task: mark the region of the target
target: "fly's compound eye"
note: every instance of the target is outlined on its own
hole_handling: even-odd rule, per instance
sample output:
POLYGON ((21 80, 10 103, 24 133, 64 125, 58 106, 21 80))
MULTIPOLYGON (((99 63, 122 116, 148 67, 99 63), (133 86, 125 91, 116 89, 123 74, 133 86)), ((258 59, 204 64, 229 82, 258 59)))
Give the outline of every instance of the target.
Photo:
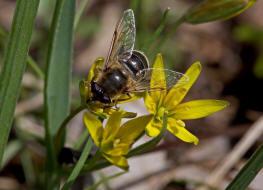
POLYGON ((111 103, 111 101, 109 97, 97 83, 93 81, 91 81, 91 91, 93 94, 93 96, 91 100, 95 101, 96 100, 100 101, 100 102, 108 104, 109 103, 111 103))

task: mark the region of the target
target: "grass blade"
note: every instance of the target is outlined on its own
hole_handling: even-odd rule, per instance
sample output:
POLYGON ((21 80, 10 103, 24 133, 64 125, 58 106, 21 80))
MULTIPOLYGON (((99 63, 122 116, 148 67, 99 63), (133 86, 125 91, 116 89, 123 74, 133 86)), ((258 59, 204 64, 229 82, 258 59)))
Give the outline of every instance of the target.
POLYGON ((48 48, 47 65, 45 83, 45 126, 46 132, 47 154, 47 165, 49 170, 49 174, 53 174, 56 167, 56 160, 54 148, 54 138, 60 126, 63 121, 67 116, 69 112, 70 91, 71 73, 72 46, 73 34, 73 27, 75 4, 75 0, 57 0, 52 22, 49 43, 48 48))
POLYGON ((79 160, 78 161, 72 172, 64 185, 62 189, 63 190, 68 190, 72 184, 78 176, 85 163, 85 162, 87 159, 92 147, 93 143, 92 139, 90 137, 84 148, 79 160))
POLYGON ((77 29, 80 19, 84 11, 86 6, 87 6, 89 0, 82 0, 78 11, 77 11, 74 22, 74 31, 77 29))
POLYGON ((256 176, 258 172, 262 169, 263 165, 263 143, 256 151, 248 161, 245 165, 236 176, 232 182, 230 183, 226 189, 227 190, 234 190, 238 189, 239 190, 243 190, 247 189, 247 188, 250 183, 256 176))
POLYGON ((168 13, 170 9, 171 8, 167 8, 164 13, 162 18, 161 23, 157 29, 151 37, 146 43, 146 44, 143 46, 142 51, 145 52, 150 48, 153 42, 155 42, 160 35, 164 29, 167 21, 168 13))
POLYGON ((0 171, 7 165, 10 160, 14 158, 19 151, 23 148, 24 144, 19 140, 14 140, 12 141, 11 141, 7 144, 5 153, 4 153, 2 162, 0 166, 0 171))
POLYGON ((5 147, 7 142, 13 119, 16 103, 19 95, 22 78, 26 65, 27 56, 29 49, 31 36, 38 7, 39 3, 39 0, 18 0, 17 3, 11 29, 11 34, 9 35, 8 42, 4 57, 4 61, 2 71, 0 77, 0 132, 1 136, 0 141, 0 164, 2 159, 5 147))
POLYGON ((38 77, 42 79, 43 81, 45 77, 43 72, 42 71, 38 66, 36 62, 29 56, 27 58, 28 65, 29 64, 38 77))

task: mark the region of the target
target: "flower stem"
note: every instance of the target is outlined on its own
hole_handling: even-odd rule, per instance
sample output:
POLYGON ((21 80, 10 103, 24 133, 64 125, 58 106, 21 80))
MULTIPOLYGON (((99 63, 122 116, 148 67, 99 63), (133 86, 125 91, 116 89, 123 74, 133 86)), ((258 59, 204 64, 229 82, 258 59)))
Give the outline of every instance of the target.
POLYGON ((69 115, 65 119, 62 123, 56 136, 55 143, 56 151, 58 154, 60 150, 63 145, 64 141, 63 143, 63 138, 66 127, 69 122, 73 118, 80 112, 85 109, 85 107, 81 105, 82 106, 80 106, 69 115))
POLYGON ((80 7, 75 16, 74 23, 74 30, 75 32, 77 28, 79 23, 80 18, 82 15, 84 11, 86 6, 87 6, 88 0, 82 0, 80 6, 80 7))
POLYGON ((145 51, 146 53, 147 49, 148 51, 154 41, 156 41, 156 40, 160 35, 164 29, 167 22, 168 13, 170 9, 171 8, 167 8, 164 13, 162 19, 161 23, 157 29, 151 37, 146 43, 143 47, 142 50, 144 53, 145 51))
POLYGON ((171 36, 175 31, 184 21, 184 16, 178 18, 174 24, 167 33, 163 35, 163 36, 159 42, 155 50, 150 54, 155 55, 160 51, 161 48, 167 40, 167 39, 171 37, 171 36))
POLYGON ((101 158, 101 154, 99 150, 97 150, 94 156, 87 160, 87 161, 85 165, 86 166, 82 168, 86 171, 94 167, 96 163, 96 161, 100 159, 101 158))
POLYGON ((33 57, 28 56, 27 59, 28 64, 29 64, 34 71, 39 77, 39 79, 40 77, 43 81, 45 76, 44 74, 37 64, 36 63, 32 58, 33 57))

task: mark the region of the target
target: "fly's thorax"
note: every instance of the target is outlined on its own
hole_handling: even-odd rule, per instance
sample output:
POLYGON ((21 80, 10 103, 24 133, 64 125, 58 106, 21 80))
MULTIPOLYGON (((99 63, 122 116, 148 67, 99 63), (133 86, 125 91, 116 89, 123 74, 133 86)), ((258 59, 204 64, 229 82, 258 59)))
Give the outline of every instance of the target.
POLYGON ((123 69, 117 67, 104 71, 106 72, 102 72, 102 74, 99 79, 98 77, 97 83, 101 88, 105 94, 106 94, 112 99, 123 92, 123 91, 126 87, 128 82, 128 77, 126 71, 123 71, 123 69))
POLYGON ((148 68, 148 60, 146 56, 143 53, 136 50, 133 50, 131 57, 128 59, 120 59, 119 61, 122 66, 127 70, 133 79, 133 80, 137 81, 144 77, 145 76, 145 72, 144 70, 148 68))

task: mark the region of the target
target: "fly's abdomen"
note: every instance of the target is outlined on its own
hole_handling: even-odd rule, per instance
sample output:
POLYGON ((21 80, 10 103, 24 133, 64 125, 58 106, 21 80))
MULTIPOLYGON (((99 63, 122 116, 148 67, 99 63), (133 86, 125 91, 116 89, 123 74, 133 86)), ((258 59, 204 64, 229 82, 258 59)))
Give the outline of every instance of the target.
POLYGON ((128 72, 130 72, 133 79, 137 81, 138 80, 142 78, 145 74, 144 68, 145 69, 149 68, 148 67, 148 61, 145 55, 144 56, 141 52, 134 50, 130 58, 126 60, 119 60, 120 63, 125 67, 128 72))
POLYGON ((105 73, 105 76, 101 78, 100 85, 109 96, 113 96, 123 91, 126 86, 127 82, 127 78, 120 69, 116 69, 112 70, 108 71, 110 72, 105 73))

